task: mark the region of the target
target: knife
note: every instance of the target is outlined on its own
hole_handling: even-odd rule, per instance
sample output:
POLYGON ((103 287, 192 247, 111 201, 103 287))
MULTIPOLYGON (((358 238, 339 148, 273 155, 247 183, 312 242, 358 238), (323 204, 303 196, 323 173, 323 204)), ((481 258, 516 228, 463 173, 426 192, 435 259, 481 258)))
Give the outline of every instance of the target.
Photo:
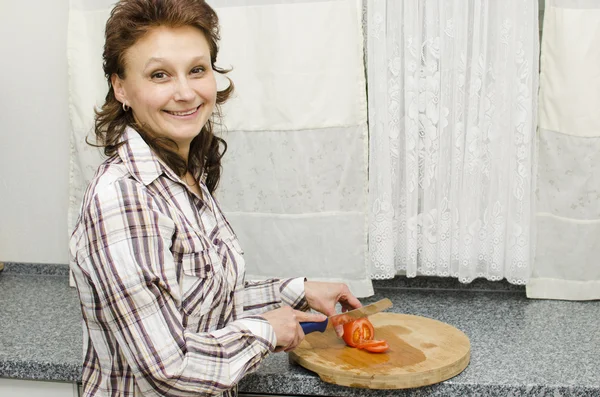
POLYGON ((392 306, 392 303, 387 297, 374 303, 366 305, 360 308, 337 314, 332 316, 321 322, 299 322, 305 334, 308 334, 315 331, 324 332, 329 322, 334 327, 365 317, 378 313, 392 306))

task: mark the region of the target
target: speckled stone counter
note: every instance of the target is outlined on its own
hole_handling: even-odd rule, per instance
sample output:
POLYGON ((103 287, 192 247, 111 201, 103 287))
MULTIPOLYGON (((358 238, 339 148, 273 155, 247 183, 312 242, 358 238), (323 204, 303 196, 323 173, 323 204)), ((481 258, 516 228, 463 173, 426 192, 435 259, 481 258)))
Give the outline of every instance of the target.
MULTIPOLYGON (((414 279, 399 279, 374 282, 376 295, 362 301, 366 303, 388 296, 394 303, 392 311, 424 316, 451 324, 466 333, 471 341, 471 363, 461 374, 437 385, 411 390, 368 390, 342 387, 324 383, 314 374, 288 361, 287 354, 275 354, 266 359, 257 373, 248 375, 240 384, 240 391, 261 394, 341 396, 578 396, 600 397, 600 302, 579 302, 527 300, 523 287, 477 280, 465 286, 452 279, 414 279)), ((69 287, 66 266, 9 264, 0 275, 0 377, 78 382, 81 376, 81 357, 82 341, 79 305, 75 290, 69 287)))

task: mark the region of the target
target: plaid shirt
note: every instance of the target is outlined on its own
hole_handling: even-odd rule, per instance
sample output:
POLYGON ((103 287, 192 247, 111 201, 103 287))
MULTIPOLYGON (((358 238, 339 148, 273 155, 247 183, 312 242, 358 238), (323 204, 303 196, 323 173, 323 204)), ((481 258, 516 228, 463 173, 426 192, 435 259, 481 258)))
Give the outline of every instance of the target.
POLYGON ((85 396, 162 396, 237 395, 237 384, 244 375, 255 370, 262 359, 274 349, 277 339, 270 324, 257 314, 287 304, 301 310, 307 310, 302 279, 273 279, 256 283, 244 283, 245 265, 237 238, 204 183, 200 182, 203 199, 191 191, 180 178, 159 159, 135 130, 128 128, 124 135, 125 144, 120 147, 117 155, 110 158, 101 165, 85 193, 80 216, 70 241, 71 265, 82 307, 84 340, 83 387, 85 396))

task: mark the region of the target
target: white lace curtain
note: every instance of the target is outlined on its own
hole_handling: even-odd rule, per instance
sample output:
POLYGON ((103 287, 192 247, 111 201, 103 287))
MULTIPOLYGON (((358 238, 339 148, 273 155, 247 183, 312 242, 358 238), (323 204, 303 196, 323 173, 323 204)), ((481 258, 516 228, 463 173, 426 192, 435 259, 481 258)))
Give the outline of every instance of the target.
MULTIPOLYGON (((247 267, 247 278, 254 279, 277 276, 305 276, 312 279, 345 281, 358 297, 373 294, 366 257, 367 112, 359 2, 352 0, 211 0, 221 20, 222 34, 218 64, 222 67, 235 67, 229 75, 236 85, 236 95, 224 108, 226 132, 221 133, 230 146, 223 163, 224 173, 217 195, 244 248, 247 267)), ((70 0, 68 44, 72 127, 69 226, 72 230, 78 212, 83 190, 101 159, 97 152, 85 144, 84 138, 91 130, 94 106, 102 103, 106 88, 101 66, 104 24, 114 0, 70 0)))
POLYGON ((546 0, 541 55, 539 132, 539 154, 537 208, 535 222, 537 233, 536 254, 531 279, 527 286, 527 297, 577 300, 600 299, 600 2, 596 0, 546 0))
POLYGON ((529 279, 532 258, 532 212, 534 157, 538 78, 538 1, 526 0, 485 1, 481 0, 374 0, 368 2, 368 86, 370 135, 369 200, 369 250, 372 278, 392 278, 395 274, 453 276, 466 283, 480 276, 493 280, 505 279, 521 285, 529 279))

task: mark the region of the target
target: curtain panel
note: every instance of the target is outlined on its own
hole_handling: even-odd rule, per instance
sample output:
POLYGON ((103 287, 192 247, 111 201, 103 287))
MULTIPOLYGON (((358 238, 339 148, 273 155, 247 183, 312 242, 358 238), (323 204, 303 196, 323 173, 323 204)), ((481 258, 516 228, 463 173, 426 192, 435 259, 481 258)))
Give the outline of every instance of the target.
POLYGON ((441 1, 409 0, 374 0, 368 2, 367 13, 368 39, 368 83, 370 143, 369 178, 369 253, 372 277, 378 279, 391 278, 398 274, 447 276, 456 277, 462 282, 469 282, 478 276, 493 280, 508 279, 511 283, 522 284, 528 282, 532 260, 535 148, 538 78, 538 1, 522 0, 484 1, 445 0, 441 1))
POLYGON ((526 288, 528 297, 533 298, 580 300, 600 299, 600 44, 600 2, 592 0, 547 0, 545 5, 544 28, 542 33, 538 140, 539 152, 538 182, 535 226, 537 231, 535 260, 533 266, 531 279, 526 288))

